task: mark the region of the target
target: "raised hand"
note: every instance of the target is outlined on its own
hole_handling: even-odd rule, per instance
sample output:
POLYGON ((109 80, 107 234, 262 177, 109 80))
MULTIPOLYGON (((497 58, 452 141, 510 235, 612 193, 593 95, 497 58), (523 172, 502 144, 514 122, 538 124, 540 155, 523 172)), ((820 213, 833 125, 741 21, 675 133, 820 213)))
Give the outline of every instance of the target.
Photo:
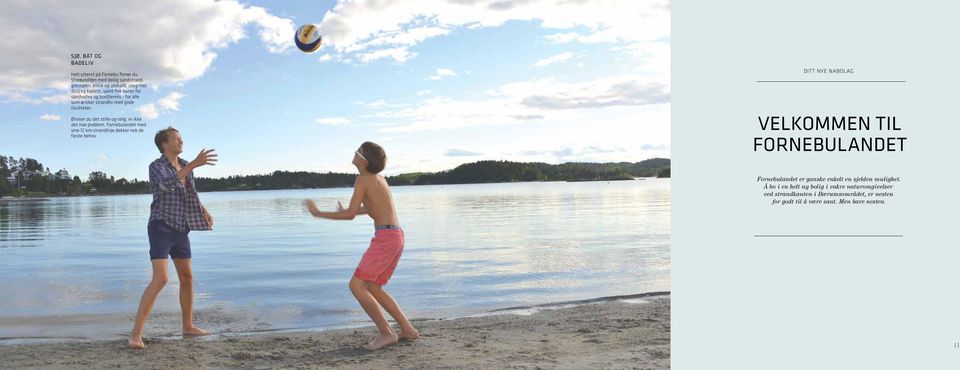
POLYGON ((198 155, 190 164, 193 167, 199 167, 205 165, 209 165, 213 166, 217 161, 218 154, 213 154, 214 149, 207 150, 203 148, 198 155))
POLYGON ((316 216, 319 211, 319 210, 316 205, 312 200, 308 199, 306 199, 305 201, 304 199, 304 204, 312 215, 316 216))

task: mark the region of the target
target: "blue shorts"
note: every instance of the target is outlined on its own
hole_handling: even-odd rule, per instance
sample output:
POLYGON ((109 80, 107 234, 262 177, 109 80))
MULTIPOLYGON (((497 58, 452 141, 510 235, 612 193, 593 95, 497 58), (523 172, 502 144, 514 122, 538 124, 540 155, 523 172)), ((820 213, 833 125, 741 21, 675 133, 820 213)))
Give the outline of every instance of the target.
POLYGON ((191 258, 190 242, 188 236, 189 230, 185 232, 181 232, 174 229, 161 220, 153 220, 148 223, 148 234, 150 246, 150 259, 167 259, 169 256, 176 259, 182 259, 191 258))

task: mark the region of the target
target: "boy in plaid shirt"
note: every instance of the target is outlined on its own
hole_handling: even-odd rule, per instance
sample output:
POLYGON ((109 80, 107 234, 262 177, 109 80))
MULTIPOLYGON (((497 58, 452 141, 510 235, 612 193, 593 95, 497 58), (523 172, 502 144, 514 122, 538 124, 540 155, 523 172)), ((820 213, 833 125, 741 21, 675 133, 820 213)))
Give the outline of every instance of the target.
POLYGON ((150 242, 150 256, 153 269, 153 278, 143 293, 139 306, 134 327, 128 342, 131 348, 143 349, 142 333, 145 322, 160 291, 168 281, 167 272, 167 258, 172 256, 180 283, 180 301, 182 313, 183 336, 198 336, 211 334, 193 325, 192 311, 193 297, 193 281, 189 235, 189 230, 212 230, 213 218, 200 202, 195 186, 192 170, 205 165, 215 165, 217 154, 212 154, 213 150, 201 150, 200 154, 191 162, 179 158, 183 145, 182 138, 176 129, 169 127, 158 132, 155 137, 155 143, 162 156, 150 164, 149 169, 150 186, 153 197, 148 225, 148 234, 150 242))

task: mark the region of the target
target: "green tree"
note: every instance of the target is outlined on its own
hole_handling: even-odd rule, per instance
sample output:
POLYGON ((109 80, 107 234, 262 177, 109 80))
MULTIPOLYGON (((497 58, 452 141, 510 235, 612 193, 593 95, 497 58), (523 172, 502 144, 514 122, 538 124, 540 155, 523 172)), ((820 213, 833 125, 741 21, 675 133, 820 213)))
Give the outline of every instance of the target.
POLYGON ((85 194, 83 184, 79 176, 75 176, 70 183, 68 194, 77 195, 85 194))
POLYGON ((89 174, 88 179, 88 183, 92 188, 96 189, 96 193, 111 193, 113 186, 113 182, 112 177, 108 177, 104 172, 100 171, 94 171, 89 174))

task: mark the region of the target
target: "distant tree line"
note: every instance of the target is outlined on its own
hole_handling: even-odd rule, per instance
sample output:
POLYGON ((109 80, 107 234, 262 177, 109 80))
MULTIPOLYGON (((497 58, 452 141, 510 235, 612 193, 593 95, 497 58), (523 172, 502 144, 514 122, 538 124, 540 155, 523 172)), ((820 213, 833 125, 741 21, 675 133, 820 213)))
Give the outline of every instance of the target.
POLYGON ((276 171, 271 174, 256 175, 231 176, 223 178, 206 178, 200 177, 196 178, 196 186, 199 191, 223 191, 246 190, 267 190, 340 187, 352 187, 357 174, 334 173, 332 172, 322 173, 299 171, 294 172, 286 171, 276 171))
POLYGON ((65 170, 58 171, 54 173, 37 160, 32 158, 18 158, 0 155, 0 196, 12 195, 17 196, 72 195, 109 194, 133 194, 149 192, 149 182, 136 180, 117 179, 100 171, 95 171, 89 174, 85 182, 78 176, 68 176, 65 170))
MULTIPOLYGON (((540 162, 482 161, 460 165, 453 169, 434 173, 426 172, 409 173, 386 177, 390 185, 413 185, 548 181, 582 181, 625 180, 637 177, 670 177, 670 159, 655 158, 637 162, 587 163, 572 162, 554 165, 540 162)), ((79 176, 64 179, 60 172, 53 174, 39 162, 33 159, 0 156, 0 195, 79 195, 102 194, 134 194, 149 193, 149 182, 137 180, 117 179, 101 171, 91 172, 83 182, 79 176)), ((225 191, 352 187, 356 174, 326 172, 322 173, 301 171, 276 171, 270 174, 234 176, 219 178, 195 178, 198 191, 225 191)))
POLYGON ((606 180, 625 180, 637 177, 669 177, 670 159, 655 158, 639 162, 589 163, 570 162, 556 165, 538 162, 526 163, 506 161, 481 161, 462 165, 450 170, 433 173, 410 173, 387 177, 388 182, 392 185, 460 184, 477 183, 540 181, 583 181, 606 180))
MULTIPOLYGON (((546 181, 573 181, 618 180, 632 179, 636 177, 669 177, 670 159, 655 158, 640 162, 598 163, 567 163, 555 165, 544 163, 527 163, 504 161, 483 161, 465 164, 450 170, 433 173, 427 172, 409 173, 385 177, 390 185, 414 185, 546 181)), ((271 174, 260 175, 231 176, 223 178, 197 178, 197 189, 203 191, 264 190, 341 187, 352 187, 356 174, 276 171, 271 174)))

